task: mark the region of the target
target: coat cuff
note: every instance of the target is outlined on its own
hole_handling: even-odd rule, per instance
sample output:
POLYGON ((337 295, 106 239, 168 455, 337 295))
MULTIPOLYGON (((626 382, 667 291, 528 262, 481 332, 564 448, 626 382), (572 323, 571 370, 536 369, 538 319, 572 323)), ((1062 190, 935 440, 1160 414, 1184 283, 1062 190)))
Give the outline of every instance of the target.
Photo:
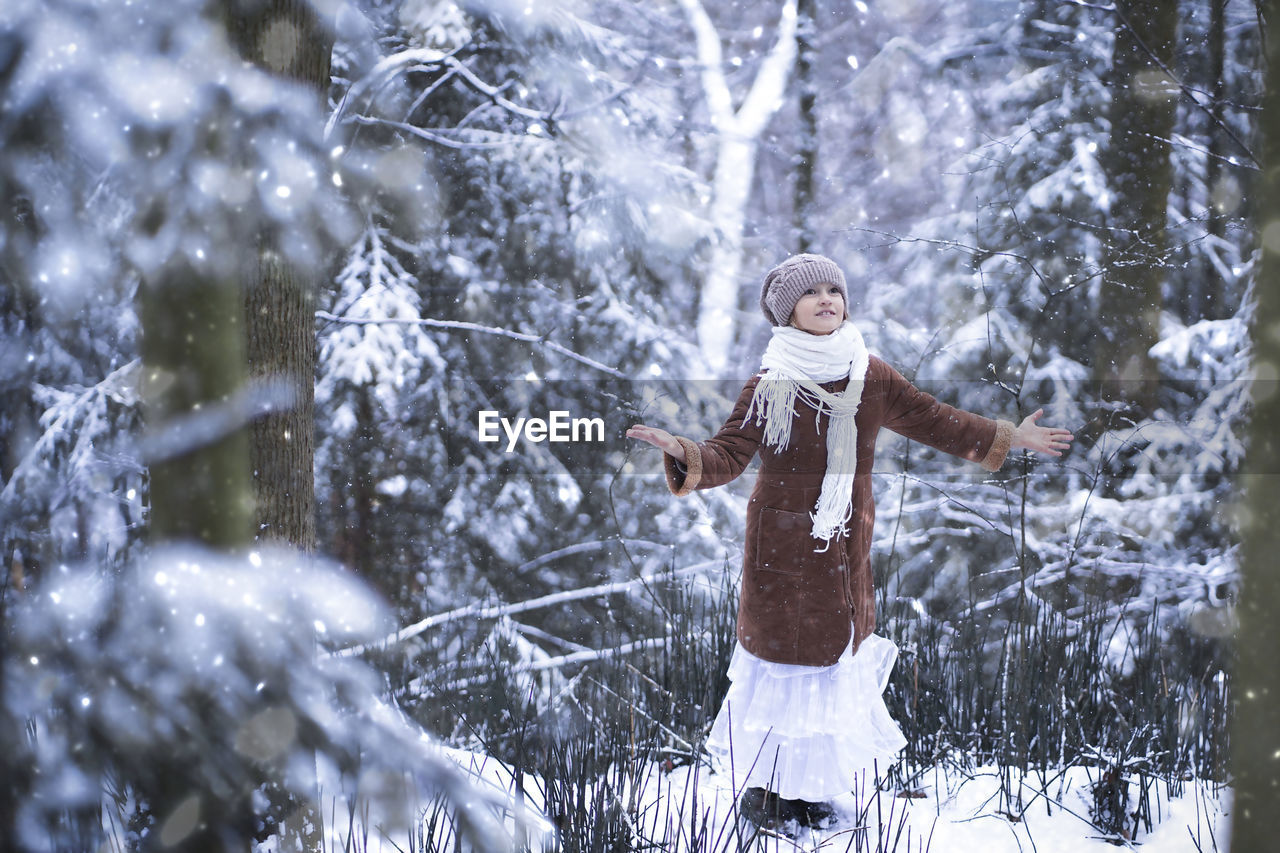
POLYGON ((980 463, 981 467, 989 471, 995 471, 1001 468, 1011 447, 1013 432, 1015 427, 1013 423, 1005 420, 997 420, 996 435, 987 454, 980 463))
POLYGON ((668 487, 675 496, 682 497, 692 493, 700 482, 703 470, 700 449, 696 443, 682 436, 674 436, 685 451, 686 461, 683 465, 668 453, 663 455, 668 487))

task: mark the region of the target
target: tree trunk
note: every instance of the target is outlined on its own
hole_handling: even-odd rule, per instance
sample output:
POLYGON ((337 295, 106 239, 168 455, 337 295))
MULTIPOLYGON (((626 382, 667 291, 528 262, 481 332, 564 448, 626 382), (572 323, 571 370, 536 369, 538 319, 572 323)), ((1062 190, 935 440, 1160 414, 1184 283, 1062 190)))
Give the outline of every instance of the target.
MULTIPOLYGON (((315 362, 314 295, 318 283, 285 261, 269 244, 258 249, 258 261, 244 292, 249 371, 253 378, 283 384, 288 391, 288 403, 255 421, 251 435, 256 539, 286 543, 310 553, 315 550, 314 429, 314 382, 315 362)), ((223 3, 225 27, 243 57, 265 69, 314 90, 316 98, 324 98, 329 82, 333 41, 332 27, 320 18, 309 0, 269 0, 253 3, 243 0, 223 3)))
MULTIPOLYGON (((1209 195, 1207 213, 1207 232, 1210 237, 1210 250, 1225 238, 1226 211, 1218 209, 1222 202, 1225 176, 1223 165, 1226 140, 1221 128, 1224 117, 1223 102, 1225 98, 1225 15, 1227 0, 1210 0, 1210 21, 1208 45, 1209 65, 1208 71, 1212 97, 1209 107, 1209 125, 1207 131, 1207 148, 1205 182, 1209 195)), ((1193 296, 1190 319, 1220 319, 1228 315, 1220 307, 1215 309, 1215 294, 1219 292, 1220 276, 1210 262, 1203 265, 1202 284, 1193 296)))
POLYGON ((318 4, 310 0, 221 0, 224 25, 231 40, 245 59, 263 68, 316 91, 318 97, 323 98, 328 89, 334 40, 332 21, 323 20, 316 11, 318 4))
POLYGON ((817 17, 816 0, 797 0, 797 49, 796 74, 798 89, 799 146, 796 159, 793 210, 793 225, 796 236, 796 251, 801 254, 813 250, 816 237, 811 220, 811 210, 815 194, 816 166, 818 151, 815 68, 817 57, 815 42, 817 31, 817 17))
POLYGON ((1259 234, 1262 252, 1257 284, 1257 304, 1252 330, 1256 379, 1253 385, 1254 406, 1245 471, 1245 503, 1236 677, 1233 686, 1236 710, 1231 737, 1235 790, 1231 844, 1232 853, 1261 853, 1273 850, 1280 835, 1280 809, 1276 808, 1280 779, 1280 668, 1276 663, 1280 658, 1280 574, 1276 571, 1275 556, 1280 550, 1280 338, 1272 331, 1280 327, 1280 207, 1280 27, 1280 0, 1268 0, 1263 4, 1266 26, 1266 87, 1261 114, 1262 164, 1257 186, 1259 234))
POLYGON ((717 376, 726 369, 738 322, 743 237, 756 164, 757 141, 782 101, 795 59, 796 0, 784 0, 779 19, 777 39, 753 79, 749 90, 736 110, 724 71, 721 38, 699 0, 680 0, 695 34, 703 91, 711 118, 719 136, 712 181, 711 221, 720 234, 712 248, 697 310, 697 340, 710 370, 717 376))
POLYGON ((168 271, 163 279, 147 283, 140 289, 141 353, 145 371, 142 394, 152 432, 160 438, 149 449, 161 455, 149 465, 150 535, 153 541, 194 541, 225 550, 241 549, 251 541, 251 493, 249 483, 248 436, 235 402, 245 385, 242 309, 238 282, 213 280, 186 266, 168 271))
MULTIPOLYGON (((251 270, 243 291, 249 373, 256 380, 283 385, 287 392, 282 404, 253 423, 250 450, 253 474, 255 539, 287 544, 310 554, 316 548, 314 455, 315 443, 314 406, 315 360, 314 299, 318 282, 287 262, 267 238, 257 248, 256 270, 251 270)), ((333 40, 332 22, 323 20, 311 0, 224 0, 221 7, 228 36, 244 58, 273 73, 308 88, 323 102, 329 86, 333 40)), ((322 818, 315 800, 319 792, 313 781, 311 796, 304 802, 287 804, 291 812, 281 842, 287 848, 317 851, 323 846, 322 818)))
POLYGON ((719 233, 711 249, 705 278, 699 294, 697 333, 699 344, 714 375, 719 376, 729 367, 729 359, 739 321, 739 305, 742 289, 741 281, 743 242, 750 195, 754 182, 758 146, 754 138, 749 140, 730 134, 721 137, 716 150, 716 162, 712 178, 713 194, 709 215, 719 233))
MULTIPOLYGON (((376 496, 375 487, 376 443, 378 439, 378 427, 374 406, 374 391, 371 383, 360 389, 356 416, 357 426, 350 449, 357 466, 353 483, 349 484, 353 502, 352 511, 352 527, 349 532, 352 558, 349 566, 362 576, 372 577, 374 557, 372 547, 376 537, 373 529, 376 496)), ((384 593, 391 594, 394 590, 384 589, 384 593)))
MULTIPOLYGON (((152 437, 147 449, 158 456, 149 463, 150 535, 155 542, 189 541, 228 551, 244 549, 252 540, 252 503, 244 406, 236 404, 246 385, 240 282, 213 279, 178 262, 139 290, 139 311, 144 378, 141 390, 152 437)), ((187 853, 222 853, 224 835, 251 837, 253 810, 225 804, 221 817, 193 829, 180 846, 187 853)), ((139 792, 159 827, 179 810, 193 792, 167 789, 163 778, 146 780, 139 792)), ((143 845, 146 850, 161 849, 158 828, 143 845)))
POLYGON ((1179 92, 1165 71, 1172 63, 1177 24, 1177 3, 1173 0, 1122 0, 1116 4, 1116 38, 1111 76, 1110 143, 1104 162, 1111 190, 1109 232, 1104 249, 1104 269, 1097 336, 1092 353, 1093 376, 1101 384, 1104 398, 1126 402, 1149 413, 1155 401, 1157 373, 1149 350, 1158 340, 1166 255, 1166 211, 1173 180, 1169 146, 1179 92))
POLYGON ((244 289, 249 370, 253 377, 271 381, 283 380, 288 390, 288 407, 256 419, 251 432, 256 539, 284 542, 309 553, 316 550, 314 467, 314 373, 315 369, 314 286, 277 256, 267 250, 259 253, 258 276, 244 289))

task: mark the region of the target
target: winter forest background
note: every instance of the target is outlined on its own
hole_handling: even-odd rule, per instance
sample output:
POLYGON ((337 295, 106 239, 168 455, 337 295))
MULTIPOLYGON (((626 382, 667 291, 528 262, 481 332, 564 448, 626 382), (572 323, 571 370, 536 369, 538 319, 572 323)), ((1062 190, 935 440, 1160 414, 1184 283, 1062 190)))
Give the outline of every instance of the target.
MULTIPOLYGON (((400 827, 416 850, 538 834, 482 796, 419 733, 510 768, 508 792, 530 790, 563 850, 739 849, 690 811, 649 837, 635 805, 650 768, 691 770, 724 690, 748 480, 678 501, 665 491, 658 454, 626 443, 625 427, 643 420, 699 439, 717 429, 768 337, 756 304, 762 273, 789 253, 813 250, 836 258, 850 279, 853 318, 871 347, 929 392, 969 410, 1017 421, 1039 407, 1077 438, 1063 459, 1015 458, 994 476, 883 433, 876 476, 880 629, 902 648, 888 700, 911 743, 881 790, 914 794, 936 773, 999 767, 998 808, 1011 822, 1044 805, 1056 773, 1086 767, 1085 815, 1096 837, 1139 843, 1192 788, 1210 805, 1231 781, 1229 720, 1241 550, 1259 222, 1265 30, 1261 6, 1237 0, 1038 2, 1031 0, 592 0, 8 0, 0 11, 0 496, 4 629, 0 641, 0 827, 5 849, 243 849, 249 843, 329 849, 358 826, 400 827), (604 441, 518 445, 478 441, 477 412, 603 419, 604 441), (352 810, 334 813, 324 781, 338 779, 352 810)), ((883 820, 864 849, 915 849, 883 820)), ((1197 825, 1192 850, 1226 844, 1197 825)))

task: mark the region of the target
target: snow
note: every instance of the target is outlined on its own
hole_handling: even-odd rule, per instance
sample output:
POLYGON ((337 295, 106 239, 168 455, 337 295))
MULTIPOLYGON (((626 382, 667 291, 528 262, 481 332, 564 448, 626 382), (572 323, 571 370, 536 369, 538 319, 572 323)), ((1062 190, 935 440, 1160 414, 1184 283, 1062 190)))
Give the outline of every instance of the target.
MULTIPOLYGON (((158 548, 144 561, 117 578, 68 569, 51 578, 50 587, 12 614, 11 644, 20 665, 7 671, 6 712, 26 721, 32 736, 18 757, 33 762, 32 790, 19 800, 19 831, 30 849, 49 849, 40 822, 73 809, 109 804, 106 763, 141 796, 155 802, 159 792, 195 792, 210 821, 222 826, 228 814, 212 790, 255 790, 261 764, 274 756, 283 786, 304 791, 314 773, 315 755, 342 767, 341 777, 351 777, 353 770, 406 776, 416 791, 432 791, 453 804, 484 798, 430 748, 431 740, 380 698, 380 678, 362 662, 316 656, 317 632, 340 643, 367 638, 385 629, 386 613, 380 602, 361 581, 314 558, 282 550, 262 550, 238 558, 194 547, 158 548)), ((173 803, 158 816, 162 827, 182 810, 173 803)))
MULTIPOLYGON (((918 850, 995 853, 1108 853, 1122 847, 1169 853, 1192 853, 1228 849, 1231 791, 1204 781, 1187 781, 1181 795, 1172 798, 1159 782, 1151 790, 1153 824, 1132 839, 1107 839, 1090 821, 1092 784, 1100 778, 1097 768, 1072 767, 1040 775, 987 766, 966 770, 942 765, 925 772, 910 797, 864 789, 834 798, 838 822, 822 831, 802 829, 793 841, 778 837, 759 837, 745 848, 754 851, 846 851, 883 849, 918 850), (1004 779, 1022 798, 1021 807, 1001 794, 1004 779)), ((634 803, 628 810, 637 848, 659 849, 669 853, 737 850, 735 793, 726 783, 726 775, 709 766, 674 766, 652 762, 624 798, 634 803)), ((458 749, 441 750, 478 785, 505 803, 508 816, 524 813, 532 849, 554 849, 554 826, 541 813, 544 782, 526 774, 518 787, 512 770, 491 757, 458 749)), ((367 832, 370 853, 408 849, 408 831, 421 832, 422 826, 401 826, 400 833, 386 832, 384 823, 377 832, 367 832)), ((447 821, 430 828, 444 850, 454 828, 447 821)), ((344 794, 335 794, 335 814, 346 814, 344 794)), ((340 844, 350 830, 344 827, 330 839, 340 844)))
POLYGON ((1021 208, 1018 215, 1027 216, 1032 209, 1054 209, 1057 204, 1067 208, 1075 203, 1077 192, 1097 201, 1101 210, 1108 210, 1110 197, 1107 180, 1097 157, 1096 148, 1082 138, 1072 140, 1073 155, 1065 167, 1048 175, 1031 186, 1026 193, 1026 201, 1031 206, 1021 208))
POLYGON ((1174 377, 1216 381, 1228 381, 1241 378, 1240 342, 1249 337, 1242 317, 1234 317, 1223 320, 1206 320, 1183 327, 1165 314, 1162 318, 1161 340, 1151 348, 1151 355, 1160 361, 1174 377))

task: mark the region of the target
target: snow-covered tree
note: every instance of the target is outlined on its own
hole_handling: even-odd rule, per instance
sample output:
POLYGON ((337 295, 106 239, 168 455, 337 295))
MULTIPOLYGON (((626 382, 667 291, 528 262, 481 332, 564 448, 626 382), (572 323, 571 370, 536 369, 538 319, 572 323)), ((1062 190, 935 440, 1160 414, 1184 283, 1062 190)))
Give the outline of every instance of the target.
MULTIPOLYGON (((71 384, 47 385, 32 381, 30 401, 42 411, 35 425, 40 434, 22 443, 22 456, 7 474, 0 496, 0 511, 4 519, 3 540, 10 587, 22 589, 53 567, 89 559, 100 560, 107 566, 120 566, 127 560, 144 524, 143 501, 146 474, 128 437, 137 433, 140 425, 137 391, 140 364, 132 360, 89 387, 71 384)), ((22 431, 11 428, 8 434, 16 439, 22 431)), ((22 412, 10 410, 9 419, 22 412)))
MULTIPOLYGON (((411 407, 434 408, 436 416, 427 422, 436 431, 443 429, 449 371, 435 342, 417 322, 421 319, 417 278, 408 273, 388 244, 386 228, 371 221, 338 277, 338 289, 326 314, 336 320, 321 329, 317 402, 322 440, 319 466, 326 483, 335 483, 325 515, 338 521, 339 540, 325 542, 343 562, 365 576, 375 575, 381 544, 396 526, 383 527, 384 536, 377 535, 374 526, 376 504, 402 495, 407 479, 398 465, 412 448, 417 452, 429 451, 430 442, 410 439, 411 407)), ((438 452, 419 462, 428 467, 442 467, 448 463, 438 452)))
MULTIPOLYGON (((701 0, 679 0, 696 40, 696 62, 715 139, 716 152, 711 180, 710 219, 719 232, 708 258, 705 279, 699 293, 697 330, 699 343, 713 377, 726 369, 738 325, 737 315, 741 289, 742 239, 754 182, 758 139, 781 104, 796 57, 796 8, 794 0, 786 0, 780 9, 775 43, 761 63, 745 94, 736 99, 728 78, 721 37, 701 0)), ((734 57, 733 64, 741 64, 741 58, 734 57)))
MULTIPOLYGON (((615 527, 610 488, 621 462, 620 436, 641 401, 633 377, 679 396, 691 395, 665 378, 697 355, 693 346, 671 339, 662 324, 689 320, 672 284, 707 228, 685 209, 694 180, 683 169, 664 165, 654 147, 671 117, 632 93, 627 83, 647 64, 613 31, 560 7, 545 6, 532 22, 477 5, 404 5, 398 18, 385 19, 387 55, 355 68, 352 50, 340 42, 336 123, 360 127, 361 148, 346 155, 366 163, 381 188, 368 199, 368 225, 339 277, 321 324, 321 486, 326 548, 359 566, 413 617, 485 594, 507 599, 596 580, 606 568, 595 555, 567 556, 535 574, 518 574, 516 567, 569 544, 596 539, 615 527), (481 408, 534 418, 555 409, 607 419, 604 443, 513 452, 477 441, 476 414, 481 408)), ((570 614, 558 614, 568 633, 599 630, 570 614)), ((616 484, 627 493, 640 485, 627 476, 616 484)), ((622 524, 631 528, 630 507, 622 507, 622 524)))
POLYGON ((1150 416, 1126 421, 1090 382, 1098 335, 1117 335, 1102 305, 1102 276, 1116 273, 1109 212, 1131 204, 1124 187, 1102 162, 1114 138, 1107 121, 1115 19, 1109 11, 1080 4, 1023 4, 1022 24, 990 59, 986 85, 972 93, 989 99, 990 139, 952 170, 963 177, 961 195, 908 233, 886 235, 899 255, 906 291, 943 308, 951 323, 884 331, 895 348, 919 360, 916 378, 968 408, 1008 418, 1045 404, 1053 421, 1074 425, 1078 440, 1064 466, 1034 464, 1002 480, 937 487, 948 475, 925 452, 910 448, 909 476, 884 482, 883 547, 902 564, 891 586, 909 598, 921 596, 941 613, 962 603, 990 610, 1003 602, 1020 602, 1030 589, 1048 606, 1076 615, 1099 605, 1141 620, 1155 608, 1173 604, 1179 613, 1161 624, 1194 630, 1231 595, 1236 557, 1232 520, 1220 510, 1242 461, 1241 431, 1248 411, 1240 382, 1249 358, 1242 343, 1249 316, 1242 289, 1249 273, 1247 235, 1238 217, 1229 242, 1206 235, 1202 203, 1213 195, 1205 185, 1202 107, 1182 92, 1171 149, 1172 186, 1183 187, 1164 207, 1170 244, 1139 264, 1160 271, 1161 299, 1142 308, 1153 313, 1159 336, 1143 352, 1157 370, 1150 416), (1204 287, 1195 272, 1213 267, 1223 302, 1216 320, 1187 315, 1188 296, 1204 287), (972 529, 989 524, 998 534, 974 542, 972 529))
MULTIPOLYGON (((189 849, 242 848, 263 833, 267 811, 254 782, 272 775, 256 747, 243 747, 233 762, 227 744, 273 710, 261 686, 288 683, 287 673, 254 678, 257 665, 307 672, 321 621, 343 621, 291 600, 341 585, 330 576, 285 577, 285 560, 234 571, 216 554, 123 555, 140 500, 140 459, 148 464, 149 528, 157 541, 190 540, 241 550, 251 542, 250 462, 244 427, 256 414, 288 404, 276 385, 244 383, 242 263, 269 245, 277 262, 302 271, 322 265, 326 248, 355 234, 334 190, 341 184, 358 193, 362 176, 334 174, 319 101, 245 62, 229 44, 217 9, 200 2, 106 3, 9 3, 2 12, 0 86, 7 109, 1 123, 0 200, 27 221, 3 241, 5 292, 26 315, 10 318, 34 357, 43 331, 33 320, 73 319, 97 289, 115 295, 139 289, 142 367, 109 346, 111 370, 75 389, 76 374, 62 370, 60 388, 37 389, 32 399, 44 408, 40 436, 5 443, 19 452, 5 471, 4 633, 0 641, 0 714, 3 718, 5 803, 0 822, 5 849, 98 847, 103 827, 96 813, 108 783, 149 817, 145 846, 183 842, 189 849), (81 564, 49 566, 29 598, 17 585, 12 556, 26 560, 27 523, 56 519, 54 556, 81 564), (124 436, 140 400, 148 415, 147 433, 124 436), (208 737, 213 764, 193 758, 208 737), (217 697, 201 694, 197 684, 218 684, 217 697), (180 594, 166 592, 167 580, 182 577, 180 594), (211 619, 217 643, 201 643, 211 619), (271 637, 244 627, 271 624, 271 637), (271 611, 251 618, 254 601, 271 611), (144 637, 149 655, 131 644, 144 637), (210 666, 226 676, 209 681, 210 666)), ((324 735, 309 743, 302 737, 280 784, 298 799, 312 795, 313 753, 337 742, 324 735)), ((305 712, 289 714, 335 732, 345 715, 328 691, 336 682, 314 677, 305 712)), ((356 740, 345 751, 402 757, 415 732, 402 726, 390 741, 356 740)), ((264 20, 267 64, 296 44, 294 22, 264 20)), ((376 708, 374 684, 356 678, 343 700, 376 708)), ((122 339, 129 323, 115 323, 111 336, 122 339)))
MULTIPOLYGON (((426 801, 439 794, 460 805, 459 818, 481 850, 510 848, 510 833, 495 820, 490 797, 475 788, 421 732, 380 697, 381 677, 361 660, 318 654, 317 646, 373 639, 388 623, 379 599, 350 574, 292 551, 267 550, 237 557, 196 547, 159 549, 115 578, 84 568, 48 578, 38 594, 7 607, 3 700, 0 709, 5 824, 0 839, 7 850, 94 850, 106 845, 130 849, 246 850, 280 833, 292 810, 316 797, 317 756, 334 783, 353 793, 352 806, 369 810, 369 821, 392 831, 417 819, 415 795, 426 801), (370 782, 387 777, 401 779, 409 796, 370 782)), ((336 839, 342 825, 327 830, 336 839)))

